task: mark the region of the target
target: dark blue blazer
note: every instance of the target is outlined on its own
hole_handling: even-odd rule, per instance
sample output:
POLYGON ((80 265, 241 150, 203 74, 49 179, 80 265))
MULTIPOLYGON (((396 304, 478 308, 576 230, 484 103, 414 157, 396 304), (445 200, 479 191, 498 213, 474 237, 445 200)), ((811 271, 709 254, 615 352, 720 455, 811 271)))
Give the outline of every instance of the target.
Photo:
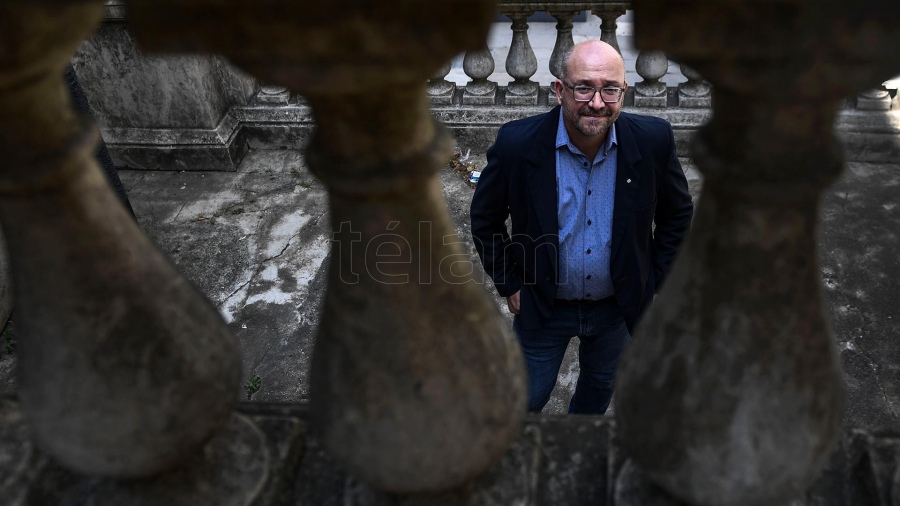
MULTIPOLYGON (((559 121, 559 106, 547 113, 507 123, 499 130, 496 142, 487 152, 487 164, 481 174, 470 208, 473 240, 487 273, 493 280, 499 295, 507 297, 521 290, 519 324, 524 329, 538 329, 550 315, 557 293, 558 261, 558 226, 555 140, 559 121), (504 222, 511 215, 511 236, 504 222)), ((618 142, 616 184, 613 216, 610 272, 617 302, 632 333, 639 317, 658 290, 689 228, 693 212, 693 205, 684 173, 676 157, 673 132, 669 123, 658 118, 622 112, 615 124, 618 142)))

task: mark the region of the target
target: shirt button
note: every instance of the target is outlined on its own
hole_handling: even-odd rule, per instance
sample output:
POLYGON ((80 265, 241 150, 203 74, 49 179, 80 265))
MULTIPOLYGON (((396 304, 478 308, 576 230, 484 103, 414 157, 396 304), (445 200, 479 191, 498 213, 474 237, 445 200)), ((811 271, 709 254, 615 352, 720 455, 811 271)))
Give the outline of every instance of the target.
POLYGON ((591 253, 591 249, 587 249, 586 253, 589 254, 591 253))
POLYGON ((591 294, 590 293, 586 293, 586 297, 591 297, 591 294))
POLYGON ((592 193, 592 191, 590 190, 587 191, 588 195, 591 195, 592 193))
POLYGON ((591 275, 587 275, 586 278, 588 280, 590 280, 592 276, 591 275))
POLYGON ((583 163, 583 167, 586 167, 584 168, 588 167, 588 165, 585 161, 585 163, 583 163))
POLYGON ((589 219, 587 222, 587 225, 591 225, 592 223, 591 219, 590 221, 589 219))

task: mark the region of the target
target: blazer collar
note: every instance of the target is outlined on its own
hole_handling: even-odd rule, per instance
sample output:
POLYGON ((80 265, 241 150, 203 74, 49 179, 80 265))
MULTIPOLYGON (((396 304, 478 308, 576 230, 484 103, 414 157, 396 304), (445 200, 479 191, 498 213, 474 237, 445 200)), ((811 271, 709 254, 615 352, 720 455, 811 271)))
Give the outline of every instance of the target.
POLYGON ((617 160, 616 183, 613 216, 611 254, 614 258, 622 242, 626 231, 632 225, 636 204, 637 191, 640 183, 640 173, 637 168, 642 159, 633 130, 630 114, 622 112, 616 122, 618 143, 617 160))

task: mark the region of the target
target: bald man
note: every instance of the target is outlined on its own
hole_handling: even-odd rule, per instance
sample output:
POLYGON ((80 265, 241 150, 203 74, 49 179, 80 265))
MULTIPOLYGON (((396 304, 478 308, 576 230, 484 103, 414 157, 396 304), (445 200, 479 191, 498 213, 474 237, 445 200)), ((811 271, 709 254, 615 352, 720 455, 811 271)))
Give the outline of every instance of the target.
POLYGON ((576 45, 564 58, 561 78, 553 84, 559 106, 547 113, 507 123, 499 130, 496 142, 487 152, 487 165, 482 172, 470 208, 473 239, 484 266, 514 317, 513 325, 525 355, 530 380, 529 411, 540 412, 550 398, 570 338, 578 336, 580 373, 568 413, 605 414, 611 399, 619 357, 641 314, 660 287, 690 225, 694 206, 681 165, 676 157, 673 132, 666 120, 621 112, 627 86, 623 59, 615 49, 602 41, 589 41, 576 45), (511 216, 512 234, 504 225, 511 216))

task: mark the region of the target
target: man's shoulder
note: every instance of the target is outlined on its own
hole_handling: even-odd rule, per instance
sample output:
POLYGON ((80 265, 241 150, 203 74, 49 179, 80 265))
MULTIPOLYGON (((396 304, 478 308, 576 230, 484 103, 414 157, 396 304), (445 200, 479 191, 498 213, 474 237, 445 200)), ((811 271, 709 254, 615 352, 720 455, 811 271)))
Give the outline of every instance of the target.
POLYGON ((513 129, 520 128, 527 128, 536 126, 540 124, 549 117, 552 111, 550 111, 519 119, 508 122, 503 125, 503 128, 509 128, 513 129))
POLYGON ((498 140, 503 139, 509 141, 515 140, 522 141, 528 141, 530 137, 538 133, 542 127, 547 127, 546 122, 557 118, 559 113, 556 107, 551 111, 519 119, 508 122, 501 126, 498 136, 498 140))
POLYGON ((654 116, 644 115, 626 112, 623 111, 620 115, 617 123, 617 129, 621 127, 627 127, 634 131, 636 135, 646 135, 657 136, 662 135, 667 138, 672 127, 667 120, 654 116))

